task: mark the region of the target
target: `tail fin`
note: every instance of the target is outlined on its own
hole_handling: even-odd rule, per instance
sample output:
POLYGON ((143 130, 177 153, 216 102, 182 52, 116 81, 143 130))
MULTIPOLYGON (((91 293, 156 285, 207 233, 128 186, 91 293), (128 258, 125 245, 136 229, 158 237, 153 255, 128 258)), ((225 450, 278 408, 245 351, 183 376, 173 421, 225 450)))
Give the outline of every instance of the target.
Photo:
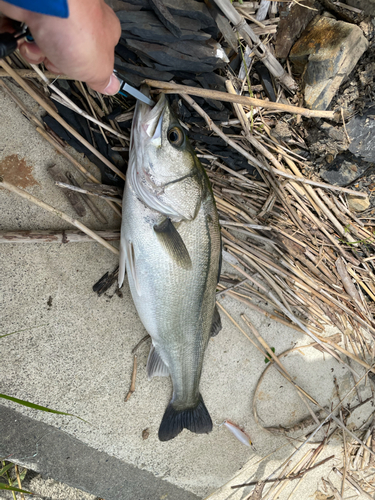
POLYGON ((167 441, 172 439, 178 435, 185 427, 192 432, 199 434, 208 433, 212 431, 212 421, 201 395, 199 395, 198 403, 195 407, 182 410, 175 410, 170 402, 165 412, 160 426, 158 435, 160 441, 167 441))

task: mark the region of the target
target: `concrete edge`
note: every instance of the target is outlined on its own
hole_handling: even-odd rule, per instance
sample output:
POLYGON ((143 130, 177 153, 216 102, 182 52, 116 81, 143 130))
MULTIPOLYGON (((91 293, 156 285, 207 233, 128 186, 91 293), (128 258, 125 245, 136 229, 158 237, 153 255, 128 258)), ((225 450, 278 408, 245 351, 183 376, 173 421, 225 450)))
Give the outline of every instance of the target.
POLYGON ((156 477, 150 472, 142 470, 102 452, 96 450, 64 432, 54 427, 25 416, 10 408, 0 405, 0 460, 8 460, 40 473, 44 477, 51 478, 100 497, 106 500, 156 500, 160 499, 171 500, 199 500, 198 496, 156 477))

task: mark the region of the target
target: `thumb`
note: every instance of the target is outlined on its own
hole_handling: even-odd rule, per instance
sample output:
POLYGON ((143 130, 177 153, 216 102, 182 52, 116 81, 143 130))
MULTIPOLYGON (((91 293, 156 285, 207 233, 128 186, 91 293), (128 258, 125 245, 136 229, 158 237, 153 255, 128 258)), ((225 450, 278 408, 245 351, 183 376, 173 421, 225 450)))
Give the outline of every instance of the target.
POLYGON ((120 89, 120 82, 119 80, 113 72, 107 84, 101 85, 99 85, 96 83, 91 84, 90 81, 85 82, 92 88, 92 89, 106 95, 113 95, 117 93, 120 89))

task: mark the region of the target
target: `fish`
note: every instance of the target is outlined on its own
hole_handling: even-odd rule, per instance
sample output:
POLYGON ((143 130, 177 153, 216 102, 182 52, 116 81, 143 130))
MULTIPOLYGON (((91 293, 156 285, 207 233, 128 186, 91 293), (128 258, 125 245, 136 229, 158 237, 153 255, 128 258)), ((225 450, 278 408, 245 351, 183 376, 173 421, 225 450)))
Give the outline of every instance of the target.
MULTIPOLYGON (((157 103, 152 107, 139 101, 136 105, 132 126, 129 153, 129 160, 123 199, 123 213, 120 244, 119 287, 123 283, 126 272, 133 301, 143 325, 151 337, 152 344, 147 363, 147 372, 149 380, 155 376, 171 376, 173 388, 172 397, 162 418, 158 433, 159 441, 167 441, 174 438, 185 428, 198 435, 212 431, 212 420, 201 395, 199 387, 204 356, 210 337, 215 335, 221 330, 221 320, 216 304, 216 288, 220 274, 221 258, 221 241, 219 219, 210 182, 181 125, 172 111, 165 95, 161 94, 157 103)), ((148 90, 142 87, 143 94, 149 95, 148 90)))

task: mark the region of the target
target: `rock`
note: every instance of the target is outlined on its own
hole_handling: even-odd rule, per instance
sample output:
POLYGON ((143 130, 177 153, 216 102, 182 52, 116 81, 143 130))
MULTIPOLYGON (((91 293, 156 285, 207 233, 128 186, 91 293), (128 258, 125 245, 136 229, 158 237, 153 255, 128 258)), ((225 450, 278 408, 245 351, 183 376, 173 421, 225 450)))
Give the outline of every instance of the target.
POLYGON ((275 92, 273 86, 273 82, 272 78, 268 69, 261 61, 257 61, 253 66, 254 69, 258 75, 260 81, 264 91, 271 102, 276 102, 276 97, 275 92))
POLYGON ((203 2, 199 2, 194 0, 164 0, 164 3, 171 13, 175 16, 180 16, 187 17, 191 19, 195 19, 200 20, 205 28, 212 28, 216 29, 215 23, 207 8, 203 2))
POLYGON ((177 41, 182 40, 199 40, 204 41, 209 39, 210 35, 200 30, 201 26, 200 21, 190 19, 185 17, 175 16, 174 21, 178 23, 180 35, 178 39, 160 21, 153 12, 145 11, 134 12, 118 11, 116 16, 120 19, 122 32, 122 38, 127 39, 137 39, 150 42, 159 42, 167 44, 173 44, 177 41))
POLYGON ((230 47, 238 54, 238 41, 237 37, 230 24, 226 17, 223 16, 219 8, 213 3, 207 2, 206 5, 218 28, 220 32, 230 47))
MULTIPOLYGON (((211 73, 205 73, 200 75, 195 78, 201 84, 203 88, 213 90, 226 92, 225 83, 225 78, 222 77, 213 72, 211 73)), ((210 99, 206 99, 206 101, 210 106, 219 111, 223 111, 225 108, 224 104, 220 101, 210 99)))
POLYGON ((125 2, 121 0, 105 0, 105 3, 111 7, 115 12, 120 11, 137 11, 141 10, 142 6, 140 5, 133 5, 129 3, 125 2))
POLYGON ((276 137, 278 139, 287 142, 291 137, 292 136, 292 132, 290 128, 287 123, 283 121, 279 121, 272 130, 272 135, 276 137))
POLYGON ((328 167, 320 171, 320 176, 327 182, 334 185, 346 186, 362 176, 369 167, 373 166, 373 164, 361 160, 350 153, 347 152, 337 155, 334 159, 329 157, 329 153, 326 157, 326 161, 329 165, 328 167))
POLYGON ((164 81, 169 81, 173 79, 174 75, 171 73, 158 71, 151 68, 140 66, 136 66, 122 61, 117 57, 115 57, 115 69, 119 71, 128 72, 137 75, 142 76, 144 80, 145 78, 164 81))
MULTIPOLYGON (((205 29, 212 29, 217 32, 217 28, 213 19, 204 3, 194 0, 163 0, 164 5, 168 8, 169 12, 174 16, 181 16, 196 20, 200 20, 205 29)), ((151 6, 149 0, 127 0, 128 3, 139 6, 144 10, 151 10, 151 6)))
MULTIPOLYGON (((322 121, 321 125, 320 126, 320 130, 324 131, 327 135, 329 137, 334 140, 339 142, 343 145, 345 143, 346 139, 345 133, 343 127, 336 127, 327 122, 322 121)), ((343 149, 347 149, 345 148, 343 147, 343 149)))
POLYGON ((349 136, 351 141, 349 149, 354 155, 361 157, 364 161, 373 162, 375 159, 375 143, 374 139, 375 127, 375 109, 370 107, 364 112, 362 116, 356 116, 350 120, 346 127, 349 136))
POLYGON ((344 78, 348 76, 355 66, 357 62, 368 46, 368 42, 359 27, 342 21, 337 21, 328 17, 317 16, 306 28, 291 50, 289 57, 294 66, 296 72, 303 75, 303 79, 305 86, 305 101, 308 108, 324 110, 328 108, 329 104, 339 88, 344 78))
POLYGON ((275 47, 276 57, 282 59, 286 59, 294 42, 295 42, 311 20, 316 16, 316 8, 320 11, 321 7, 315 0, 309 0, 302 5, 298 3, 281 3, 279 7, 280 17, 280 21, 277 28, 276 42, 275 47))
POLYGON ((173 47, 159 44, 153 44, 136 40, 127 39, 126 43, 129 48, 142 58, 144 56, 155 61, 154 68, 160 71, 169 71, 174 72, 178 70, 188 72, 199 73, 210 72, 217 68, 225 66, 227 59, 222 49, 220 54, 217 43, 211 40, 205 43, 192 41, 174 43, 173 47))
POLYGON ((353 195, 347 195, 347 199, 350 211, 360 212, 364 211, 370 207, 370 202, 368 196, 364 198, 353 195))
POLYGON ((150 5, 152 9, 161 22, 176 38, 180 38, 182 34, 181 29, 172 15, 169 11, 164 4, 162 0, 150 0, 150 5))
POLYGON ((375 14, 375 0, 346 0, 346 3, 351 6, 359 9, 364 11, 366 15, 369 15, 374 16, 375 14))

